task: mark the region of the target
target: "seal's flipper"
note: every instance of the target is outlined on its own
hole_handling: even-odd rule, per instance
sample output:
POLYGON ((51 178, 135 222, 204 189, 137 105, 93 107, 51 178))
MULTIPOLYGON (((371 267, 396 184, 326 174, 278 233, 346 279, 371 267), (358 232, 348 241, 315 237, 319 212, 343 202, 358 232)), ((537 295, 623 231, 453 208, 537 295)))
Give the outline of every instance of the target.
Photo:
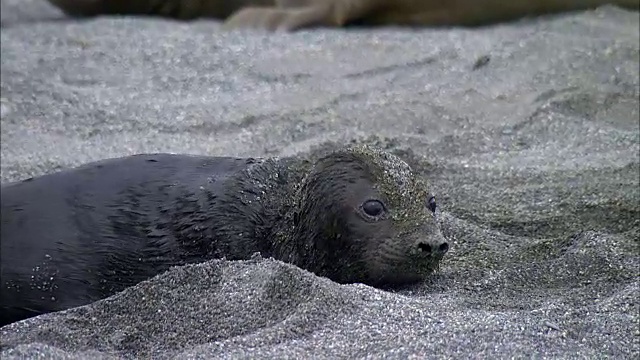
MULTIPOLYGON (((116 15, 159 16, 182 20, 190 20, 198 18, 225 18, 238 9, 245 5, 247 1, 193 0, 138 0, 134 1, 126 0, 47 0, 52 4, 69 16, 76 17, 92 17, 104 15, 116 15)), ((273 0, 251 0, 251 3, 271 3, 273 0)))
POLYGON ((276 7, 248 7, 241 9, 226 20, 223 26, 224 29, 248 28, 272 31, 294 31, 302 28, 319 27, 341 27, 364 17, 378 6, 379 1, 353 0, 311 1, 296 1, 286 0, 279 1, 276 7))
POLYGON ((271 31, 292 31, 304 28, 321 27, 341 27, 351 24, 371 26, 477 26, 513 20, 524 17, 591 9, 605 5, 613 5, 636 11, 640 9, 640 0, 513 0, 509 1, 495 0, 454 0, 450 1, 436 0, 139 0, 135 1, 123 0, 47 0, 70 16, 83 17, 103 15, 137 15, 160 16, 183 20, 202 18, 227 19, 223 28, 256 28, 271 31))

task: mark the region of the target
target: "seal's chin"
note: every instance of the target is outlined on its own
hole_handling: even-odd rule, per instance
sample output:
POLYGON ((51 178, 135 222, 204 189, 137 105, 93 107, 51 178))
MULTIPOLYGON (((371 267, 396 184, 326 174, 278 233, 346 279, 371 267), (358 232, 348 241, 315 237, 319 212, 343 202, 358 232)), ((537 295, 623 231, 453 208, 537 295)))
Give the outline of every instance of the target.
POLYGON ((438 268, 443 256, 430 254, 418 251, 418 248, 412 245, 417 242, 406 236, 400 239, 394 237, 386 238, 385 240, 371 241, 378 245, 370 250, 363 259, 363 267, 367 275, 365 283, 376 287, 413 284, 423 282, 438 268))
POLYGON ((423 282, 438 268, 439 261, 422 262, 418 263, 413 259, 405 259, 404 263, 389 264, 388 262, 372 262, 369 264, 367 284, 376 287, 390 287, 415 284, 423 282))

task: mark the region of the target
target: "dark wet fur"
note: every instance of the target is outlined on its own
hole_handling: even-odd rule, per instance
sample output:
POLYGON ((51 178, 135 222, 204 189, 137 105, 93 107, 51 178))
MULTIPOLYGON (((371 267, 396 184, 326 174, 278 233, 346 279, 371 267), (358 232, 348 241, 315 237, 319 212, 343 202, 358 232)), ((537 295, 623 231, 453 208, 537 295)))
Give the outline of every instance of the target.
POLYGON ((302 203, 295 216, 295 237, 301 239, 299 243, 289 243, 279 255, 296 254, 296 259, 290 259, 298 262, 299 266, 314 272, 323 274, 341 282, 347 282, 365 271, 362 257, 366 250, 363 243, 357 241, 353 242, 347 242, 352 236, 352 231, 357 231, 350 222, 349 213, 353 210, 345 207, 345 203, 337 199, 344 199, 353 188, 369 188, 372 184, 369 180, 371 176, 361 164, 353 158, 345 155, 341 158, 332 158, 330 162, 322 161, 311 175, 304 187, 302 197, 315 200, 302 203), (313 194, 325 194, 328 196, 318 197, 313 194))
POLYGON ((141 155, 120 159, 108 160, 63 172, 2 186, 1 266, 2 272, 1 313, 0 320, 3 324, 40 313, 65 309, 106 297, 166 270, 171 266, 200 261, 224 255, 229 259, 243 259, 258 251, 269 252, 264 236, 270 223, 262 218, 258 202, 246 205, 246 199, 259 191, 251 187, 255 182, 242 179, 241 170, 246 169, 251 160, 228 158, 211 158, 176 155, 141 155), (243 186, 245 200, 240 200, 241 194, 233 189, 243 186), (11 291, 16 286, 20 286, 20 292, 11 291), (30 274, 37 276, 32 283, 30 274))
POLYGON ((381 196, 374 183, 372 173, 364 162, 348 153, 337 153, 323 159, 313 168, 308 161, 295 158, 261 160, 162 154, 140 155, 97 162, 77 168, 2 186, 1 266, 0 325, 36 315, 83 305, 107 297, 178 265, 205 261, 213 258, 248 259, 255 253, 289 262, 338 282, 362 282, 375 285, 385 282, 419 281, 430 268, 421 269, 424 256, 401 258, 412 243, 402 244, 393 221, 367 222, 355 210, 364 199, 381 196), (388 262, 378 254, 390 243, 402 251, 398 263, 388 262))

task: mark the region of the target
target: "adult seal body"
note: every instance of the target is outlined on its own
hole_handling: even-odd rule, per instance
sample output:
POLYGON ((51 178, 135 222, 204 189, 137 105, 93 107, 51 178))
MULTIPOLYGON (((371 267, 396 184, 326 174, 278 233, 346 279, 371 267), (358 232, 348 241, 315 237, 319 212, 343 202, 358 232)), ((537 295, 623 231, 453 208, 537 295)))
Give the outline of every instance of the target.
POLYGON ((160 154, 146 154, 106 160, 1 186, 1 266, 0 319, 2 325, 39 314, 71 308, 102 299, 175 266, 225 257, 230 260, 250 258, 256 252, 288 262, 341 283, 361 282, 374 286, 410 283, 422 280, 437 267, 448 246, 435 220, 435 201, 426 182, 415 175, 407 164, 394 155, 366 146, 355 146, 324 153, 312 161, 295 157, 262 159, 160 154))
POLYGON ((278 30, 291 31, 298 29, 316 27, 341 27, 349 24, 411 26, 474 26, 512 20, 524 17, 589 9, 608 4, 636 10, 640 7, 640 0, 452 0, 448 1, 438 0, 136 0, 48 0, 71 16, 93 16, 110 14, 131 15, 156 15, 185 20, 200 18, 225 19, 225 28, 258 28, 268 30, 278 30))

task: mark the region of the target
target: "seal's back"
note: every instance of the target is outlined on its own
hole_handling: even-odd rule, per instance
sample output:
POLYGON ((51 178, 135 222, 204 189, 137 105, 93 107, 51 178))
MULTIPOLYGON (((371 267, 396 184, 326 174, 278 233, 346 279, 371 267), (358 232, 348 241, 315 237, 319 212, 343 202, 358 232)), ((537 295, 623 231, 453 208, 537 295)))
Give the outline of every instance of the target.
POLYGON ((226 178, 247 167, 246 159, 163 154, 146 154, 105 160, 35 178, 2 185, 1 195, 0 258, 2 288, 0 294, 0 325, 45 312, 81 305, 112 294, 167 269, 172 263, 171 252, 176 249, 175 239, 169 230, 161 234, 153 234, 163 229, 150 230, 172 208, 179 209, 186 200, 198 202, 211 201, 199 197, 198 190, 204 188, 211 197, 220 192, 226 178), (112 280, 108 286, 103 284, 105 276, 112 280), (145 259, 153 259, 153 263, 145 263, 145 259))

